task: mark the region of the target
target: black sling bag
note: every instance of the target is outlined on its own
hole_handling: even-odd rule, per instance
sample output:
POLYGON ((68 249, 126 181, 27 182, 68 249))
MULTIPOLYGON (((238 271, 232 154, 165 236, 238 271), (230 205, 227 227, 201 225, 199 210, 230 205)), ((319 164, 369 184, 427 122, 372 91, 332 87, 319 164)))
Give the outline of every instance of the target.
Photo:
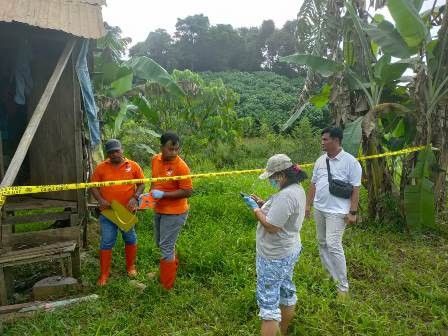
POLYGON ((346 199, 350 199, 353 191, 353 186, 349 183, 344 182, 344 181, 333 179, 331 173, 330 169, 329 160, 330 159, 326 158, 326 162, 328 175, 329 189, 330 194, 334 196, 346 199))

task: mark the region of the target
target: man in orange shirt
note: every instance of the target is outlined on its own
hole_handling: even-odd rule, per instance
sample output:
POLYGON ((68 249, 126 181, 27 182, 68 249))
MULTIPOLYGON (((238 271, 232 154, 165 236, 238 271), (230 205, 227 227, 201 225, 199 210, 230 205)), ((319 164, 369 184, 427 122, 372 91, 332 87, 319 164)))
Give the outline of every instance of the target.
MULTIPOLYGON (((156 243, 160 249, 162 257, 160 261, 160 280, 164 288, 170 290, 174 285, 176 276, 178 261, 175 251, 175 244, 182 225, 184 224, 187 218, 189 209, 187 198, 191 196, 193 191, 192 180, 190 179, 162 182, 155 182, 151 184, 152 195, 156 201, 154 209, 155 213, 154 218, 154 232, 156 243)), ((161 152, 153 157, 152 162, 152 178, 187 175, 190 175, 190 170, 186 163, 178 156, 180 145, 180 139, 175 133, 167 132, 161 136, 161 152)))
MULTIPOLYGON (((99 164, 94 171, 90 181, 95 182, 135 179, 144 179, 143 171, 137 163, 124 157, 121 143, 115 139, 109 139, 105 145, 105 149, 108 159, 99 164)), ((91 192, 98 202, 101 210, 108 209, 113 199, 132 211, 136 208, 138 199, 144 188, 144 184, 128 184, 130 185, 112 186, 108 187, 92 188, 91 192)), ((101 230, 100 257, 100 262, 101 274, 98 280, 98 286, 106 285, 110 272, 112 249, 116 241, 118 229, 117 225, 112 222, 104 216, 100 214, 99 219, 101 230)), ((135 262, 137 250, 137 236, 134 227, 127 232, 121 231, 122 238, 125 242, 126 268, 127 272, 130 277, 135 277, 137 273, 135 266, 135 262)))

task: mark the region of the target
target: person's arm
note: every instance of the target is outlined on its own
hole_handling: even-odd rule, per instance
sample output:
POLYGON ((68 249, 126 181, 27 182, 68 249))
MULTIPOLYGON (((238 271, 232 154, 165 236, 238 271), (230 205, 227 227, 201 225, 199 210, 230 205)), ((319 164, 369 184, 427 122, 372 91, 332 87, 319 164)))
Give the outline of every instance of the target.
POLYGON ((311 182, 308 190, 306 202, 305 214, 306 218, 310 218, 311 214, 311 208, 313 204, 314 199, 316 190, 316 186, 315 183, 311 182))
POLYGON ((90 190, 95 199, 98 201, 100 209, 106 209, 110 207, 110 203, 101 196, 101 193, 100 193, 98 188, 91 188, 90 190))
POLYGON ((137 187, 135 192, 134 195, 132 195, 128 202, 128 208, 133 211, 137 206, 138 204, 138 199, 139 197, 142 193, 144 189, 145 185, 143 184, 137 184, 137 187))
POLYGON ((265 228, 267 232, 272 233, 277 233, 282 230, 280 229, 282 228, 273 225, 267 222, 267 218, 265 214, 262 212, 261 208, 254 208, 253 211, 255 216, 263 227, 265 228))
POLYGON ((360 164, 357 160, 353 160, 352 164, 350 168, 349 181, 353 186, 352 194, 350 200, 350 211, 346 217, 347 223, 350 224, 355 223, 357 219, 357 214, 359 202, 359 198, 362 174, 362 168, 360 164))
POLYGON ((137 184, 137 188, 135 194, 136 198, 138 199, 141 194, 143 193, 145 186, 142 182, 141 184, 137 184))
POLYGON ((193 192, 193 189, 179 189, 177 190, 168 192, 168 191, 163 193, 163 198, 174 199, 183 198, 187 198, 191 196, 193 192))
POLYGON ((357 218, 358 205, 359 203, 360 186, 354 186, 353 189, 350 201, 350 211, 348 215, 347 216, 347 220, 349 224, 355 223, 357 218))

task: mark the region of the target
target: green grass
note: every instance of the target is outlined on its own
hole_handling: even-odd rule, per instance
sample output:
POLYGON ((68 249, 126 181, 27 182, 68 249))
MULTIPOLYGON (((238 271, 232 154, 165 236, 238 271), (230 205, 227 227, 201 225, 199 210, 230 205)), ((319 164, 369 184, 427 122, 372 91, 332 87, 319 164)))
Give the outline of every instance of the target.
MULTIPOLYGON (((191 199, 190 217, 180 236, 177 247, 180 258, 180 267, 175 289, 167 293, 159 285, 157 279, 147 279, 146 273, 157 271, 159 255, 152 238, 152 216, 150 212, 142 214, 138 225, 139 249, 137 266, 140 272, 138 279, 149 286, 142 292, 130 286, 124 271, 123 245, 120 241, 114 251, 113 271, 110 283, 104 288, 97 288, 95 284, 98 273, 97 244, 92 241, 89 252, 83 258, 83 292, 100 294, 100 299, 48 313, 39 313, 29 318, 22 318, 4 327, 4 335, 255 335, 259 333, 255 292, 255 220, 240 198, 239 191, 266 196, 273 191, 266 182, 260 181, 254 176, 239 176, 216 179, 198 180, 195 184, 195 195, 191 199)), ((351 299, 344 303, 337 301, 334 287, 321 267, 315 237, 314 223, 306 221, 302 231, 303 252, 295 270, 298 299, 297 312, 291 326, 291 335, 439 335, 448 333, 448 248, 446 235, 413 237, 402 233, 389 231, 379 225, 348 227, 344 239, 351 285, 351 299)), ((96 233, 96 222, 90 228, 96 233)))

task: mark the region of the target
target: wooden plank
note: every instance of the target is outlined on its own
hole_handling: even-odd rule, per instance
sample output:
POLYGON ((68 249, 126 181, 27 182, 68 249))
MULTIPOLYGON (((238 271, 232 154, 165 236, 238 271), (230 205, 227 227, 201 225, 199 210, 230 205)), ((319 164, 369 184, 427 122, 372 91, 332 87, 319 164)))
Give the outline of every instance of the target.
POLYGON ((72 276, 76 278, 80 278, 81 274, 81 264, 80 251, 80 247, 78 244, 75 249, 71 254, 72 274, 72 276))
MULTIPOLYGON (((74 50, 61 77, 34 138, 30 148, 30 181, 31 185, 72 183, 77 181, 77 166, 82 159, 78 159, 76 154, 75 143, 80 140, 76 134, 76 122, 74 114, 75 104, 80 104, 80 92, 75 96, 76 88, 79 88, 79 83, 74 81, 75 75, 76 52, 74 50), (46 148, 44 156, 40 148, 46 148)), ((36 79, 36 92, 32 99, 36 100, 38 93, 42 91, 45 80, 49 75, 53 65, 56 61, 57 51, 54 43, 47 43, 43 45, 51 52, 36 51, 35 58, 44 66, 36 72, 40 79, 36 79)), ((77 201, 77 190, 64 191, 38 194, 38 197, 43 198, 77 201)), ((78 118, 82 115, 78 109, 78 118)))
POLYGON ((66 220, 70 219, 73 214, 67 211, 62 212, 46 213, 32 215, 22 216, 8 216, 3 219, 3 225, 14 224, 22 224, 36 222, 40 222, 60 220, 66 220))
POLYGON ((23 262, 34 259, 49 256, 55 258, 59 255, 65 254, 73 252, 74 248, 75 247, 68 248, 63 249, 51 250, 53 251, 47 250, 43 251, 34 253, 35 254, 17 254, 13 256, 5 257, 2 256, 0 259, 0 264, 2 267, 6 265, 14 265, 18 263, 23 262))
POLYGON ((7 267, 12 267, 34 263, 46 261, 52 261, 57 260, 61 258, 68 258, 72 255, 68 252, 64 253, 49 255, 38 257, 31 259, 15 261, 2 264, 2 266, 7 267))
MULTIPOLYGON (((76 181, 79 183, 87 180, 87 169, 84 167, 87 159, 87 155, 84 155, 85 151, 90 149, 88 148, 84 148, 83 133, 83 128, 84 126, 83 119, 86 114, 82 112, 81 103, 81 91, 79 82, 76 71, 73 71, 73 75, 72 79, 73 85, 73 108, 74 130, 74 144, 76 171, 76 181)), ((77 220, 77 224, 81 224, 83 228, 83 235, 82 242, 86 241, 86 231, 87 207, 87 198, 86 196, 87 190, 83 189, 79 189, 76 193, 78 208, 77 212, 78 216, 77 220)), ((79 54, 80 48, 78 48, 77 58, 79 54)))
POLYGON ((9 246, 13 247, 18 246, 26 246, 33 247, 40 246, 45 243, 48 244, 65 241, 72 240, 79 241, 81 236, 81 228, 77 227, 65 227, 67 228, 54 229, 32 232, 18 233, 9 236, 7 241, 5 243, 9 246))
POLYGON ((1 306, 0 307, 0 315, 2 314, 6 314, 19 311, 20 309, 36 305, 42 303, 42 301, 32 301, 34 302, 29 302, 16 304, 1 306))
POLYGON ((9 257, 21 254, 35 254, 42 251, 49 250, 49 251, 56 250, 63 250, 67 249, 69 251, 73 251, 77 244, 77 241, 73 240, 71 241, 61 242, 48 245, 43 245, 35 247, 22 250, 15 250, 7 252, 4 254, 0 256, 0 260, 3 260, 3 258, 9 258, 9 257))
POLYGON ((2 181, 0 186, 5 187, 10 186, 13 184, 16 177, 28 151, 29 147, 38 127, 52 95, 65 67, 75 45, 76 41, 75 39, 68 40, 52 74, 45 90, 42 95, 40 100, 36 107, 14 155, 2 181))
POLYGON ((79 226, 79 218, 78 214, 71 214, 70 219, 70 226, 79 226))
POLYGON ((8 298, 6 285, 6 281, 3 267, 0 267, 0 304, 3 305, 9 304, 8 303, 8 298))
POLYGON ((0 264, 2 264, 19 260, 23 260, 36 258, 36 257, 69 252, 73 252, 76 246, 76 243, 71 246, 59 247, 60 248, 48 249, 36 250, 32 252, 27 252, 27 250, 10 251, 5 255, 0 256, 0 264))
POLYGON ((3 254, 3 251, 7 251, 11 248, 8 246, 7 242, 9 238, 12 233, 12 229, 10 225, 3 225, 2 221, 5 216, 5 212, 4 208, 0 208, 0 249, 3 254))
POLYGON ((3 144, 2 138, 1 131, 0 134, 0 179, 3 179, 4 173, 4 169, 5 169, 4 165, 3 154, 3 149, 2 142, 3 144))
POLYGON ((69 208, 75 210, 77 206, 77 203, 72 201, 67 201, 47 199, 43 199, 27 196, 22 196, 18 197, 14 196, 15 197, 8 197, 7 201, 4 206, 5 211, 12 211, 10 212, 25 210, 41 209, 62 208, 62 209, 69 208))

